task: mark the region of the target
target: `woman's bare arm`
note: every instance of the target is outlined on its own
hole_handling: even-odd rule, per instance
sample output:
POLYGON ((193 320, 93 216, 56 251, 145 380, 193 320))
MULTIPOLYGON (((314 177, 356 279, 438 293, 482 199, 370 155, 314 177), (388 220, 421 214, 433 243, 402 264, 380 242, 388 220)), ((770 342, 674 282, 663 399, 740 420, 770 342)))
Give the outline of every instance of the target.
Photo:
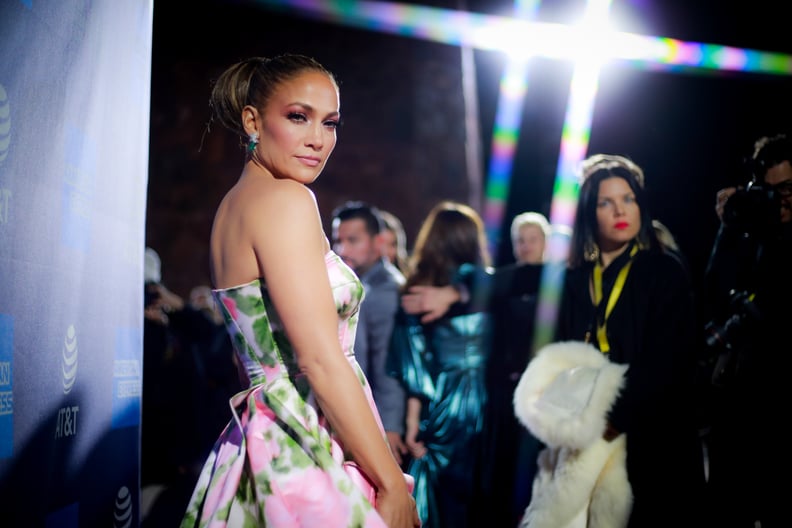
POLYGON ((276 191, 251 210, 245 222, 257 227, 253 247, 269 292, 294 350, 301 371, 305 374, 323 412, 346 448, 378 488, 378 509, 390 526, 414 526, 407 513, 412 507, 403 474, 395 461, 370 409, 362 387, 341 348, 338 336, 338 318, 324 258, 328 248, 317 207, 310 191, 302 185, 288 181, 282 181, 273 186, 276 191))

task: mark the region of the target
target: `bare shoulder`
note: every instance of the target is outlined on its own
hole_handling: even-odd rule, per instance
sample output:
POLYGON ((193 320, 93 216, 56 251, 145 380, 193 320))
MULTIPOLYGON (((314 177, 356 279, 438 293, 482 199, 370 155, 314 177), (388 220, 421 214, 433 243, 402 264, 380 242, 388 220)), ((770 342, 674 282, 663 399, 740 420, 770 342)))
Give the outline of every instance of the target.
POLYGON ((318 209, 313 192, 302 184, 289 180, 272 180, 259 181, 251 180, 240 182, 229 191, 222 201, 218 209, 220 213, 232 216, 245 224, 252 220, 259 230, 262 226, 261 221, 265 221, 272 217, 278 218, 295 210, 302 214, 313 211, 318 215, 318 209))
POLYGON ((300 183, 290 180, 276 180, 268 182, 260 191, 255 194, 255 200, 248 204, 249 208, 247 212, 256 223, 262 221, 269 225, 273 223, 277 224, 279 229, 288 229, 287 222, 315 222, 320 218, 315 196, 312 191, 300 183))
POLYGON ((300 183, 288 180, 270 180, 250 178, 235 185, 223 199, 216 213, 211 236, 213 274, 222 282, 236 283, 260 276, 264 268, 263 257, 280 254, 291 244, 301 244, 305 246, 318 246, 318 252, 326 242, 315 198, 311 190, 300 183), (245 256, 256 255, 257 260, 249 261, 245 256))
POLYGON ((263 180, 250 179, 236 184, 222 200, 216 212, 212 232, 212 240, 222 240, 234 247, 261 243, 279 233, 290 233, 295 230, 304 232, 311 229, 322 228, 316 199, 312 191, 300 183, 289 180, 263 180))
POLYGON ((298 246, 303 251, 324 251, 327 244, 316 200, 313 192, 302 184, 291 180, 270 180, 265 182, 252 184, 241 190, 241 194, 246 197, 242 199, 241 222, 240 229, 251 242, 254 250, 260 260, 270 256, 283 256, 292 246, 298 246))

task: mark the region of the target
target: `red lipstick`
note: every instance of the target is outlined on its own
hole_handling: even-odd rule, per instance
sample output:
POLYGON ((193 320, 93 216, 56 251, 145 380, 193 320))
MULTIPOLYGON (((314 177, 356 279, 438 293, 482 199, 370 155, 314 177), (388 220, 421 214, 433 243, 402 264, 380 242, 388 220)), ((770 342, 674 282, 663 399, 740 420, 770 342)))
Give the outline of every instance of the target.
POLYGON ((622 222, 618 222, 613 226, 617 229, 626 229, 628 226, 629 228, 629 223, 624 221, 620 221, 622 222))

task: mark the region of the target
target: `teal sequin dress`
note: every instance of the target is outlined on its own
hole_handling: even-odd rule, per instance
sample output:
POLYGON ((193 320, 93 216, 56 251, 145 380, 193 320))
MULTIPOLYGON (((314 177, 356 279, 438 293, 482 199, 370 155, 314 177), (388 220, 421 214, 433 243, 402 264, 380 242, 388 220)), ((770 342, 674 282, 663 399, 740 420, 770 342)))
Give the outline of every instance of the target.
POLYGON ((415 499, 424 528, 462 528, 475 525, 477 501, 478 479, 482 431, 484 423, 483 409, 486 402, 485 365, 490 351, 492 335, 492 317, 486 312, 466 313, 458 308, 451 308, 446 317, 422 326, 417 318, 400 311, 397 315, 389 356, 389 371, 402 382, 409 396, 418 397, 422 401, 419 434, 427 449, 427 455, 409 462, 407 472, 415 478, 415 499))

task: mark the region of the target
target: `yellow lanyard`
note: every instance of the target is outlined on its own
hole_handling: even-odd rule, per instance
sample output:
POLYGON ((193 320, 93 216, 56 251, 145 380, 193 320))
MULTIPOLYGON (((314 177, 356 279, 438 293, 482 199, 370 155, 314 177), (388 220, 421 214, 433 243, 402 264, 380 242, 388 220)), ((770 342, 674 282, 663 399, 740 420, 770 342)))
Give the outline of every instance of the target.
MULTIPOLYGON (((603 353, 609 352, 610 348, 607 338, 606 325, 609 317, 621 293, 632 264, 634 255, 638 252, 638 246, 634 245, 630 253, 630 259, 620 270, 618 274, 613 287, 609 295, 602 324, 599 323, 599 318, 597 318, 597 329, 596 333, 600 351, 603 353)), ((594 301, 596 306, 599 307, 603 297, 602 286, 602 275, 603 271, 599 260, 593 270, 592 277, 594 288, 594 301)))

